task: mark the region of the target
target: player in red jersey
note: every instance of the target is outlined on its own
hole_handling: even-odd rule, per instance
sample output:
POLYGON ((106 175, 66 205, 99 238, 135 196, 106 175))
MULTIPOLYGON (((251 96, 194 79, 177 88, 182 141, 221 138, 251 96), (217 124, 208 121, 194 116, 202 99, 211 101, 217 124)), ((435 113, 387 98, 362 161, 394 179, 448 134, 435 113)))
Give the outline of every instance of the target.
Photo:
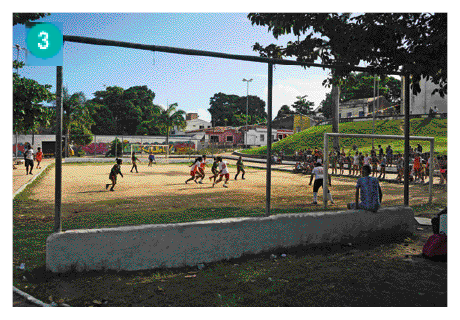
POLYGON ((184 182, 187 184, 188 182, 193 180, 196 184, 196 177, 195 177, 198 170, 199 165, 200 166, 202 159, 203 158, 199 157, 195 159, 194 163, 190 166, 188 167, 191 167, 191 171, 190 172, 191 178, 190 178, 184 182))
POLYGON ((224 176, 225 177, 225 181, 223 185, 223 187, 228 188, 227 183, 229 179, 230 175, 229 174, 228 167, 226 161, 223 161, 221 157, 217 157, 217 161, 219 162, 219 174, 220 176, 218 180, 213 183, 213 186, 223 180, 224 176))

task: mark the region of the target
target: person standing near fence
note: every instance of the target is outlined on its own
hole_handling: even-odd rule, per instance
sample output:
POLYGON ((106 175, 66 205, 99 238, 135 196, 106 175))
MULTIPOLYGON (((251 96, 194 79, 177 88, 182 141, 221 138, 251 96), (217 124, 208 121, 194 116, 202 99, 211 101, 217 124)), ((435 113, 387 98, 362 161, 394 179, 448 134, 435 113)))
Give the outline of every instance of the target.
POLYGON ((363 176, 357 180, 355 196, 355 203, 351 203, 347 205, 347 209, 361 209, 376 212, 379 208, 381 204, 383 195, 378 179, 374 177, 370 177, 371 170, 370 166, 363 166, 363 176), (361 202, 358 200, 361 199, 361 202))

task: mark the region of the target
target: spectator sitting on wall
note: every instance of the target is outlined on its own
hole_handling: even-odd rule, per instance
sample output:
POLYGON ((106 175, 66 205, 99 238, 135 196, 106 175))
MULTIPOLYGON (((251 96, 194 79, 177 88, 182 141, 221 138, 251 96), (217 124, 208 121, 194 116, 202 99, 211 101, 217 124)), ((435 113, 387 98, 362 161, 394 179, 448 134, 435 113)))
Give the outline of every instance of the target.
POLYGON ((379 208, 382 201, 383 194, 379 183, 378 179, 374 177, 370 177, 371 170, 370 166, 363 166, 363 177, 359 178, 356 185, 355 203, 351 203, 347 205, 348 209, 361 209, 376 212, 379 208), (361 202, 358 201, 361 197, 361 202))

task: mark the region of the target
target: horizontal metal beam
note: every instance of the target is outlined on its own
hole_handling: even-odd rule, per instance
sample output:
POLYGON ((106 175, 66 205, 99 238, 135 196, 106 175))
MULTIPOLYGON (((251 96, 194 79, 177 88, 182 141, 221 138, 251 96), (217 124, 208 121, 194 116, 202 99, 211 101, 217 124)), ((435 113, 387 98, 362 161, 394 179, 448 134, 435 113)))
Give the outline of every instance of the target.
MULTIPOLYGON (((395 139, 404 140, 406 136, 400 135, 383 135, 361 134, 355 134, 335 133, 325 133, 325 135, 330 136, 344 137, 349 138, 347 137, 356 138, 366 138, 385 139, 395 139)), ((434 141, 434 137, 416 136, 410 136, 409 139, 412 140, 430 141, 434 141)))
POLYGON ((351 71, 358 71, 374 73, 378 73, 379 71, 383 74, 396 75, 401 75, 401 72, 391 71, 387 71, 376 68, 363 67, 344 65, 333 65, 305 62, 301 62, 292 60, 276 59, 254 56, 231 54, 216 52, 181 48, 162 46, 141 44, 128 42, 110 40, 78 36, 64 35, 62 40, 69 42, 82 43, 96 45, 121 47, 144 50, 180 54, 198 56, 203 56, 228 59, 264 63, 269 63, 279 65, 294 65, 308 67, 317 67, 335 69, 347 69, 351 71))

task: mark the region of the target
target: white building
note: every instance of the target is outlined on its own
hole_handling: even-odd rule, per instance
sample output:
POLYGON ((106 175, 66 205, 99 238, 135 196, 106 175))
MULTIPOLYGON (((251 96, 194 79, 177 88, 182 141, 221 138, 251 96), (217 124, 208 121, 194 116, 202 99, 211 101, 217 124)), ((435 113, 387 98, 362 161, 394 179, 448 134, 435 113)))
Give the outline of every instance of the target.
POLYGON ((432 95, 434 89, 439 88, 432 81, 421 78, 420 84, 421 92, 416 95, 413 94, 411 89, 410 106, 411 114, 428 114, 431 107, 432 108, 437 107, 439 113, 447 113, 447 94, 444 98, 439 95, 439 93, 432 95))
POLYGON ((187 125, 185 129, 180 129, 176 126, 171 130, 171 134, 174 135, 183 135, 187 133, 189 131, 195 131, 197 130, 211 128, 211 122, 210 122, 203 120, 196 118, 198 119, 186 120, 187 125))
MULTIPOLYGON (((267 134, 267 126, 249 126, 247 131, 243 130, 246 128, 242 127, 243 133, 244 144, 251 146, 266 146, 268 141, 267 134)), ((272 142, 275 142, 284 138, 289 135, 293 134, 293 130, 283 129, 272 129, 272 142)))

